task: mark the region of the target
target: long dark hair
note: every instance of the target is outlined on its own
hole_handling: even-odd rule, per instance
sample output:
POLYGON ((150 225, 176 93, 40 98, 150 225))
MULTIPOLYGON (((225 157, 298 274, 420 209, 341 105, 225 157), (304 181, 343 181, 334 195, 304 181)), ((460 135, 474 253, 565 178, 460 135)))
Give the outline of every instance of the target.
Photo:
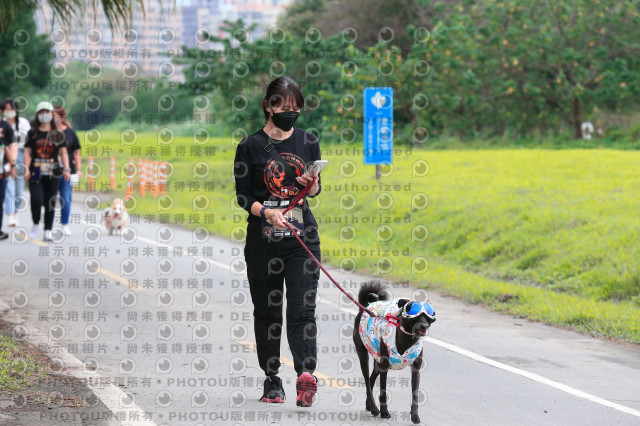
POLYGON ((14 98, 8 98, 3 102, 5 102, 5 106, 1 109, 6 109, 6 106, 11 106, 14 112, 15 111, 16 113, 15 119, 16 127, 16 131, 19 131, 19 122, 20 114, 19 109, 18 109, 14 98))
POLYGON ((302 108, 304 105, 304 96, 298 84, 292 79, 288 77, 278 77, 271 82, 268 86, 265 96, 262 101, 262 107, 265 120, 265 123, 269 121, 270 116, 267 106, 268 104, 271 108, 275 108, 279 106, 289 98, 293 98, 298 108, 302 108))

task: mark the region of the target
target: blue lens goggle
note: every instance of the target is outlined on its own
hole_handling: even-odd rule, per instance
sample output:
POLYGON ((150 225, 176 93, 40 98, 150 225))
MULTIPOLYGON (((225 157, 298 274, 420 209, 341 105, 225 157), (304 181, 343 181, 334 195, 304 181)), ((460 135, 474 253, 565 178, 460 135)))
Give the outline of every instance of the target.
POLYGON ((403 315, 410 318, 415 317, 419 315, 423 312, 427 315, 428 318, 435 319, 435 310, 433 306, 427 301, 421 303, 421 302, 412 301, 404 305, 403 311, 403 315))

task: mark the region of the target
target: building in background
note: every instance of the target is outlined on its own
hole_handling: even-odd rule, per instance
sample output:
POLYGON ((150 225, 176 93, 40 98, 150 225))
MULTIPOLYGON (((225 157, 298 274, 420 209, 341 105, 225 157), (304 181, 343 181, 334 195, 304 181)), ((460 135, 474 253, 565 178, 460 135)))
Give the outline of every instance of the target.
POLYGON ((86 12, 80 20, 66 26, 51 20, 53 14, 46 1, 36 15, 38 32, 50 34, 53 45, 54 62, 66 64, 71 61, 95 62, 101 66, 120 70, 123 78, 134 78, 138 76, 146 78, 160 77, 178 81, 184 80, 181 69, 173 64, 165 52, 178 53, 183 45, 205 49, 219 49, 221 44, 208 41, 202 34, 209 34, 223 38, 224 21, 235 21, 241 18, 247 27, 254 23, 258 24, 251 36, 251 40, 267 36, 276 23, 278 17, 293 0, 182 0, 175 3, 165 1, 163 6, 159 0, 149 0, 145 8, 145 15, 139 7, 134 14, 130 27, 111 30, 101 8, 93 9, 93 0, 87 0, 86 12))
POLYGON ((180 7, 171 6, 163 8, 157 0, 149 0, 143 15, 142 10, 137 9, 133 16, 131 26, 112 31, 100 6, 94 11, 90 1, 87 1, 86 12, 79 22, 75 21, 70 25, 65 26, 56 20, 52 22, 53 13, 47 3, 43 1, 42 8, 36 13, 37 32, 50 34, 53 45, 52 53, 55 61, 66 64, 71 61, 95 62, 101 66, 120 70, 123 78, 149 77, 163 77, 173 80, 183 80, 182 73, 163 52, 178 52, 182 45, 182 11, 180 7))
POLYGON ((251 35, 252 40, 268 36, 270 30, 276 26, 277 20, 280 14, 284 12, 286 6, 294 2, 296 0, 235 0, 238 10, 238 15, 247 27, 254 23, 259 24, 251 35))
POLYGON ((225 35, 221 29, 226 21, 235 21, 241 18, 247 27, 254 23, 258 24, 256 29, 250 35, 252 40, 267 36, 271 28, 275 27, 279 15, 284 12, 286 6, 296 0, 193 0, 184 5, 182 14, 183 20, 183 40, 185 45, 189 47, 199 47, 203 49, 219 49, 219 44, 206 42, 201 35, 205 32, 221 38, 225 35))

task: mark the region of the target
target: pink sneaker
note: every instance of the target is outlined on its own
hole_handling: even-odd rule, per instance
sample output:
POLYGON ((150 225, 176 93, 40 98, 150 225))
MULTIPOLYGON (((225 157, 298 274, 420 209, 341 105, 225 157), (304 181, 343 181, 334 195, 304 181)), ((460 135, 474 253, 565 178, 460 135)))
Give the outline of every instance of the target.
POLYGON ((303 407, 310 407, 313 401, 313 397, 317 390, 317 378, 309 373, 304 371, 298 378, 296 383, 297 397, 296 405, 303 407))

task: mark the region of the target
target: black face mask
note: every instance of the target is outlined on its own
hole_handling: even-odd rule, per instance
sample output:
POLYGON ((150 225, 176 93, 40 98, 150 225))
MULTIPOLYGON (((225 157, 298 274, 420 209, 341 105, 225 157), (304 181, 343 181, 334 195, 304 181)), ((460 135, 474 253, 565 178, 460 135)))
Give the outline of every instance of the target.
POLYGON ((284 131, 287 132, 291 130, 296 121, 299 116, 299 112, 293 111, 287 111, 283 112, 279 112, 272 115, 272 120, 275 126, 284 131))

